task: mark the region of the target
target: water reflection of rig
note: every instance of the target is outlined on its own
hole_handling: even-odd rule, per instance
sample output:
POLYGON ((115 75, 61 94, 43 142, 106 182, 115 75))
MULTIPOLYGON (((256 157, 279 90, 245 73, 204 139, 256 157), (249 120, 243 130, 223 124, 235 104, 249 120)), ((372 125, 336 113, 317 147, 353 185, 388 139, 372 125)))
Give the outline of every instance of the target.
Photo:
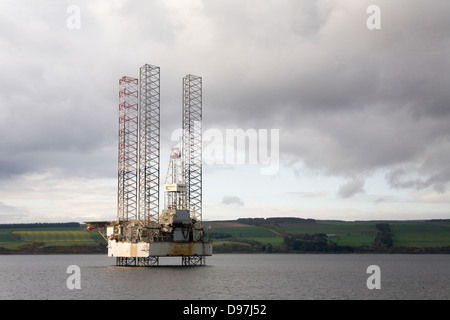
POLYGON ((160 184, 160 68, 146 64, 140 68, 140 80, 124 76, 119 81, 119 131, 118 182, 118 209, 116 221, 102 222, 87 222, 88 230, 97 229, 108 242, 108 256, 116 258, 116 265, 131 266, 147 266, 158 265, 160 257, 182 256, 182 265, 204 265, 206 256, 212 255, 212 244, 208 236, 207 241, 202 220, 202 77, 188 75, 183 78, 182 139, 181 148, 172 148, 164 187, 164 208, 160 216, 159 208, 160 184))

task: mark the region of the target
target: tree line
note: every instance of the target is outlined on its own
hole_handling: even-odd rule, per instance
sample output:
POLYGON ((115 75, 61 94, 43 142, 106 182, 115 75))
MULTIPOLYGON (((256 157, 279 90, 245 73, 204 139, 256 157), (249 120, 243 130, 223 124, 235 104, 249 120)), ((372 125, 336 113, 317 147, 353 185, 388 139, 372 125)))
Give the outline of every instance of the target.
POLYGON ((64 223, 22 223, 4 224, 0 224, 0 229, 22 229, 27 228, 27 229, 48 228, 81 228, 80 223, 74 222, 68 222, 64 223))

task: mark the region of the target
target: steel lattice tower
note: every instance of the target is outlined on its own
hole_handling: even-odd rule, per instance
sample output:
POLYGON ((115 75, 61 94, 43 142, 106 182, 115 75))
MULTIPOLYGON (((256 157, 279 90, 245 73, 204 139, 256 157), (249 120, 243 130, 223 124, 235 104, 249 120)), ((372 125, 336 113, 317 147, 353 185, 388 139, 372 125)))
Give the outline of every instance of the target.
POLYGON ((123 76, 119 81, 119 135, 118 158, 118 220, 123 221, 136 220, 137 216, 137 189, 138 179, 137 180, 138 143, 138 79, 123 76))
POLYGON ((187 201, 192 217, 200 224, 202 220, 202 124, 202 78, 194 75, 186 75, 183 79, 183 148, 182 153, 186 184, 187 184, 187 201))
POLYGON ((160 68, 145 63, 140 69, 139 122, 139 220, 145 221, 145 223, 158 222, 159 218, 159 197, 160 163, 160 68))

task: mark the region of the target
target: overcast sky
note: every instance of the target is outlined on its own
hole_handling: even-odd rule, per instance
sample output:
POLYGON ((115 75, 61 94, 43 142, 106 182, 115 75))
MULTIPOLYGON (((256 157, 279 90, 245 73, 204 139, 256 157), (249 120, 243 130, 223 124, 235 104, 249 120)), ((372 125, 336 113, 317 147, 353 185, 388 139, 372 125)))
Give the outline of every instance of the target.
POLYGON ((124 75, 138 77, 139 67, 146 63, 161 67, 161 180, 165 178, 172 133, 181 125, 181 83, 184 76, 189 73, 203 77, 203 131, 224 133, 230 129, 279 131, 279 144, 272 145, 270 151, 279 151, 279 169, 272 175, 261 174, 261 164, 203 164, 203 216, 206 221, 251 217, 292 216, 309 218, 350 220, 450 218, 450 2, 446 0, 357 0, 297 0, 121 1, 1 0, 0 5, 0 223, 105 220, 115 220, 117 215, 117 167, 118 79, 124 75), (377 5, 380 13, 366 11, 370 5, 377 5), (381 29, 369 28, 375 20, 381 29))

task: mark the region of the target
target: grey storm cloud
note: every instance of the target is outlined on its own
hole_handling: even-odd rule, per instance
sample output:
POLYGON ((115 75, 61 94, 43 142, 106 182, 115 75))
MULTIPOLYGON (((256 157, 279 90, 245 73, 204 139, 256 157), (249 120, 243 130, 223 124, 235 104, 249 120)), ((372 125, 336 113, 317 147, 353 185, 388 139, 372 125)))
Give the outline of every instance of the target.
MULTIPOLYGON (((432 187, 439 191, 450 181, 448 174, 448 155, 450 151, 450 75, 450 34, 450 4, 443 1, 428 3, 424 1, 380 2, 383 29, 375 31, 365 28, 365 9, 372 2, 364 1, 358 3, 347 1, 306 3, 301 1, 287 5, 271 3, 270 9, 283 14, 271 15, 268 20, 258 19, 258 14, 269 11, 267 7, 251 13, 247 5, 234 14, 224 11, 234 23, 228 29, 225 18, 215 20, 220 35, 227 44, 227 68, 218 72, 219 78, 212 82, 222 84, 212 89, 222 92, 211 96, 214 112, 213 121, 240 125, 280 128, 280 153, 285 164, 303 163, 308 167, 320 170, 325 173, 350 179, 356 175, 369 175, 379 170, 387 171, 386 180, 393 188, 421 188, 432 187), (406 176, 399 180, 399 169, 409 167, 408 175, 421 176, 416 180, 406 176), (306 14, 309 18, 301 21, 306 14)), ((364 181, 359 180, 342 187, 339 192, 342 196, 352 195, 364 181)))
POLYGON ((224 196, 222 200, 222 204, 229 205, 235 205, 242 206, 244 205, 244 201, 238 197, 236 196, 224 196))
POLYGON ((0 126, 0 178, 43 170, 61 169, 67 173, 79 175, 113 176, 116 170, 117 108, 118 79, 123 75, 138 76, 138 69, 144 62, 161 66, 162 140, 166 143, 171 132, 181 124, 181 78, 188 73, 198 74, 204 78, 204 127, 280 128, 280 160, 289 167, 299 163, 327 174, 348 179, 338 192, 344 198, 362 190, 364 178, 380 169, 386 172, 386 181, 394 188, 434 188, 442 191, 449 182, 450 124, 450 3, 444 0, 430 1, 376 1, 381 9, 381 30, 368 30, 366 8, 375 1, 334 1, 225 1, 171 2, 125 1, 118 3, 80 0, 81 30, 67 30, 67 4, 55 0, 36 6, 33 1, 3 1, 0 16, 0 86, 1 111, 0 126))
POLYGON ((343 198, 347 198, 352 196, 358 193, 363 193, 364 191, 364 180, 359 178, 355 178, 340 187, 338 191, 338 195, 343 198))

